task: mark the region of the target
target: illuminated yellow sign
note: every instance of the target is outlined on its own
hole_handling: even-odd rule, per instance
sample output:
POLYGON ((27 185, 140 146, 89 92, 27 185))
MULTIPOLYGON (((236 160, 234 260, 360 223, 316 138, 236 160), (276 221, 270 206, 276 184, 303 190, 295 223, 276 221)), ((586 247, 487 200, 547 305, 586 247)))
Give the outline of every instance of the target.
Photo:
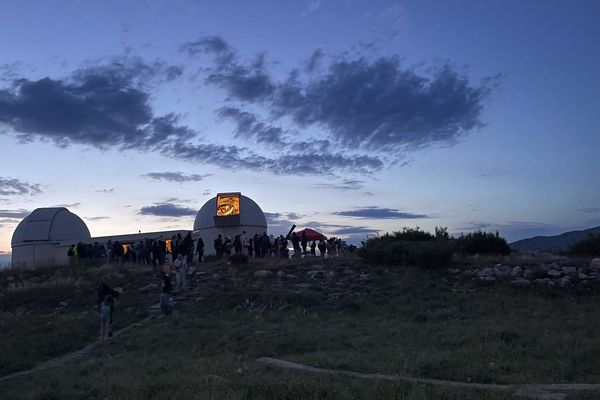
POLYGON ((232 216, 240 214, 240 194, 218 194, 217 197, 216 216, 232 216))

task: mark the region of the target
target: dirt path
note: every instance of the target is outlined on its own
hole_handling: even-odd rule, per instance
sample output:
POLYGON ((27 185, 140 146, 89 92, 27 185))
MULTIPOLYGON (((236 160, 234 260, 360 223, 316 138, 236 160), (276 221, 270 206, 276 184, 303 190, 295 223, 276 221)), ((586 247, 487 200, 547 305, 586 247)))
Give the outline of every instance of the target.
POLYGON ((420 384, 450 388, 482 390, 512 393, 514 397, 543 400, 562 400, 566 398, 568 394, 581 391, 600 391, 600 384, 523 384, 507 385, 491 384, 471 383, 442 380, 418 378, 398 375, 374 374, 362 373, 344 370, 338 370, 319 368, 278 359, 266 357, 262 357, 256 361, 260 363, 275 368, 311 373, 352 377, 354 378, 404 382, 415 384, 420 384))
MULTIPOLYGON (((40 371, 52 368, 60 367, 67 363, 84 355, 96 347, 104 343, 100 338, 81 349, 75 351, 43 362, 31 369, 17 372, 0 377, 0 382, 2 382, 21 376, 40 371)), ((113 338, 118 336, 136 327, 142 326, 144 324, 154 317, 152 314, 141 321, 134 323, 123 328, 113 333, 113 338)))

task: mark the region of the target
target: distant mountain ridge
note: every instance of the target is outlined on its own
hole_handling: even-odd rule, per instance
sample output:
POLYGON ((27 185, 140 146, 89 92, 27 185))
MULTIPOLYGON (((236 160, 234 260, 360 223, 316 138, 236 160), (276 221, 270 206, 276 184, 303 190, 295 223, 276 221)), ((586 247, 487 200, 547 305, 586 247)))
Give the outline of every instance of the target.
POLYGON ((559 235, 551 236, 538 236, 513 242, 509 244, 513 250, 526 251, 567 251, 574 243, 587 237, 591 234, 600 234, 600 226, 583 230, 566 232, 559 235))

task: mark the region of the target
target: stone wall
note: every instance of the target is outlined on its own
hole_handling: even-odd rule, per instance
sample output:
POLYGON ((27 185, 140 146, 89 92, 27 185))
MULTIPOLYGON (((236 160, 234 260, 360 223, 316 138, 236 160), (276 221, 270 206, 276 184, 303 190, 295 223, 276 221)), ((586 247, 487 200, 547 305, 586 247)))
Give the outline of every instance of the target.
POLYGON ((600 258, 595 258, 587 265, 578 265, 568 260, 558 262, 522 265, 510 265, 498 264, 481 268, 469 269, 449 268, 448 272, 455 281, 470 281, 482 286, 490 286, 503 283, 516 287, 533 287, 562 288, 577 287, 581 288, 600 287, 600 258))

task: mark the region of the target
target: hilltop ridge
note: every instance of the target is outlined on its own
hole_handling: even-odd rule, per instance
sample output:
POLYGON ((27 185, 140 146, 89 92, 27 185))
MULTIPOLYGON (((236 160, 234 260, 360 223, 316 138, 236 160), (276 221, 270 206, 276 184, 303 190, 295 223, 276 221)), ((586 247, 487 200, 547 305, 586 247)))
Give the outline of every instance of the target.
POLYGON ((511 249, 521 251, 568 251, 570 247, 578 241, 584 239, 591 234, 596 234, 600 233, 600 226, 583 230, 571 231, 552 236, 537 236, 513 242, 509 244, 511 249))

